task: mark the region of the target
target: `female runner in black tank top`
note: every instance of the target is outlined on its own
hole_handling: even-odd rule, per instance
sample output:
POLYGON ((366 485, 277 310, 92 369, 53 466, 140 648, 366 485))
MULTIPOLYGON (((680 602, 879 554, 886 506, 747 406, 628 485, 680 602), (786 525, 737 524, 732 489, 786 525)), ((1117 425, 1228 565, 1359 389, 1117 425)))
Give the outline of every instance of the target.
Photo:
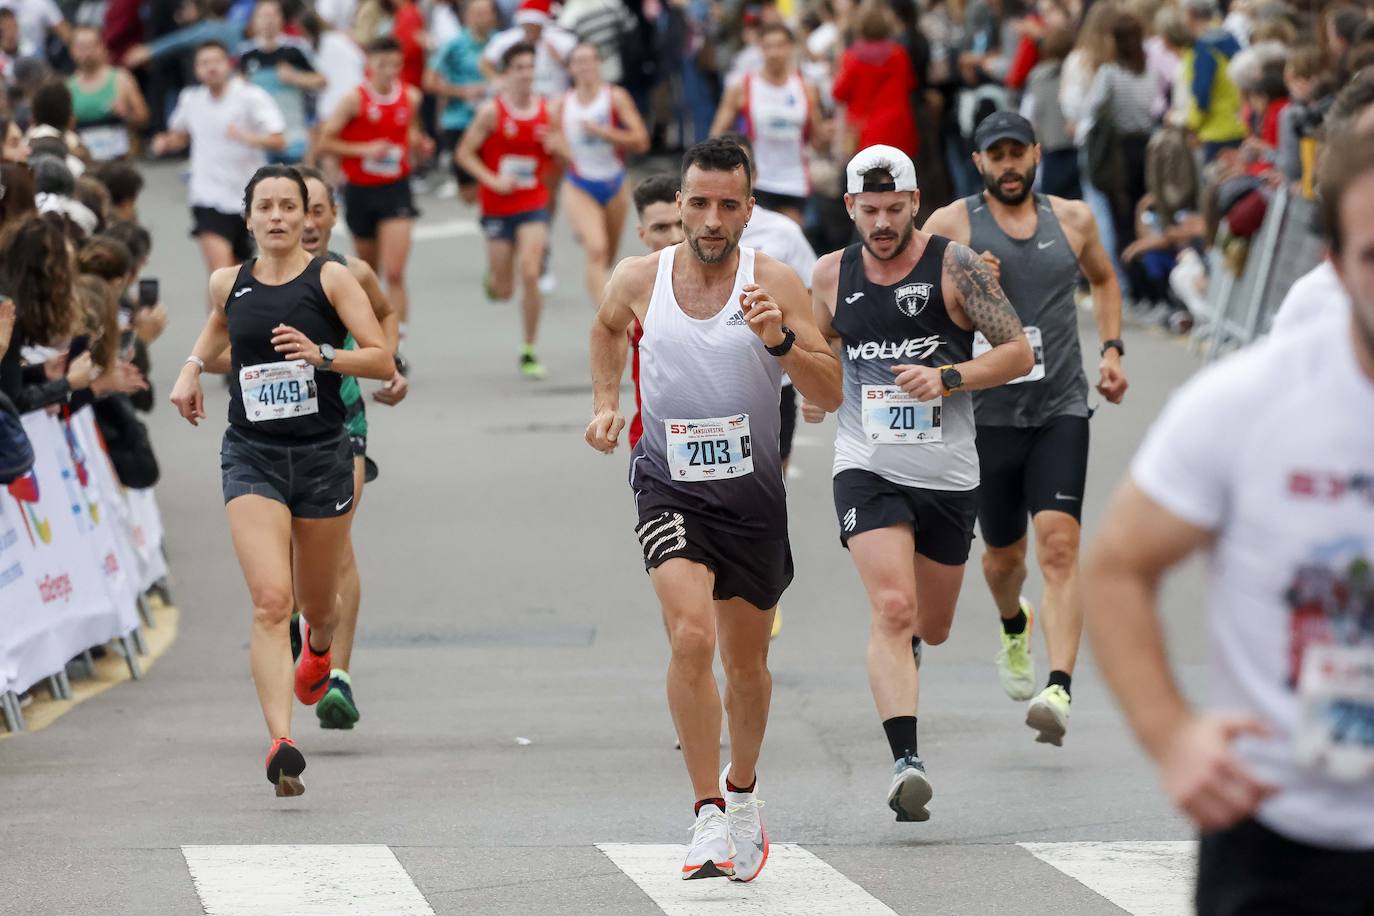
POLYGON ((212 312, 172 392, 171 401, 193 426, 206 417, 199 376, 202 367, 232 345, 233 373, 229 419, 222 456, 227 512, 236 550, 254 604, 250 654, 254 678, 272 742, 266 774, 280 796, 301 794, 304 758, 291 741, 292 684, 303 703, 317 702, 329 680, 331 640, 336 623, 337 577, 351 522, 353 461, 344 433, 338 374, 386 380, 394 373, 393 359, 365 292, 344 266, 312 257, 301 245, 308 191, 298 171, 271 165, 257 171, 244 193, 248 224, 262 255, 242 266, 216 270, 209 281, 212 312), (293 677, 288 627, 294 600, 308 625, 306 650, 293 677), (352 333, 358 349, 342 350, 344 333, 352 333), (324 344, 336 349, 332 366, 325 366, 324 344))

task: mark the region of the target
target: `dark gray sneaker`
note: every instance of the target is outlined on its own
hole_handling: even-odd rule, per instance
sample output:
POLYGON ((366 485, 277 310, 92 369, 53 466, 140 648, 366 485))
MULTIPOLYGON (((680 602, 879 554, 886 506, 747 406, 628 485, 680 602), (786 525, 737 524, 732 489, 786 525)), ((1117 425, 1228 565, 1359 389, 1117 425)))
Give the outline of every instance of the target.
POLYGON ((927 806, 933 795, 933 790, 926 774, 922 760, 916 756, 909 756, 894 762, 894 775, 888 795, 888 805, 895 812, 897 822, 923 822, 929 820, 930 816, 927 806))

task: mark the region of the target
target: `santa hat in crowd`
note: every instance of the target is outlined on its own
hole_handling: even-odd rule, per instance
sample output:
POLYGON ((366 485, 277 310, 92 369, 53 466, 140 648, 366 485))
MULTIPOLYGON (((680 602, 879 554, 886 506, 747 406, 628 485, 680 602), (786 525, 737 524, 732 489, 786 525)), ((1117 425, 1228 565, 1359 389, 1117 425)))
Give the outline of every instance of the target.
POLYGON ((548 24, 552 21, 551 10, 551 0, 522 0, 514 16, 515 23, 519 25, 533 24, 542 25, 548 24))

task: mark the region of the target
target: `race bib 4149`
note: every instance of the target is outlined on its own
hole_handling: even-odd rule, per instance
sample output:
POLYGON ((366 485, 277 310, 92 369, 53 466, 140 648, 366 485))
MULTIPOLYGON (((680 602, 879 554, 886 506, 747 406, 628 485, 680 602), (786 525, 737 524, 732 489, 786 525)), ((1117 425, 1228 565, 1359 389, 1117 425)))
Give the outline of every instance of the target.
POLYGON ((314 367, 304 361, 284 361, 243 367, 239 375, 241 394, 246 417, 251 423, 316 414, 319 410, 318 395, 314 367))

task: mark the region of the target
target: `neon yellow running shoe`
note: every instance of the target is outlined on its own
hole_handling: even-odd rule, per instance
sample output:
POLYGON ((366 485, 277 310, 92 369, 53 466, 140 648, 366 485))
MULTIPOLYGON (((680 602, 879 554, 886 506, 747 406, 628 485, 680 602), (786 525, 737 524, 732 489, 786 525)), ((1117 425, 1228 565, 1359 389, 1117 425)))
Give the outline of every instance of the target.
POLYGON ((782 616, 780 608, 775 610, 774 617, 771 628, 770 639, 775 639, 779 635, 782 628, 782 616))
POLYGON ((1071 696, 1061 685, 1054 684, 1048 686, 1038 694, 1028 707, 1026 722, 1028 726, 1038 731, 1037 742, 1061 746, 1066 733, 1071 705, 1071 696))
POLYGON ((1034 620, 1034 610, 1028 600, 1022 596, 1020 600, 1020 608, 1027 618, 1026 627, 1021 634, 1007 634, 1004 630, 1001 634, 1002 647, 995 658, 1003 689, 1012 700, 1025 701, 1034 696, 1035 677, 1034 662, 1030 644, 1034 620))
POLYGON ((522 349, 520 360, 520 370, 526 378, 534 380, 542 380, 546 375, 545 367, 540 363, 535 355, 533 347, 526 344, 522 349))

